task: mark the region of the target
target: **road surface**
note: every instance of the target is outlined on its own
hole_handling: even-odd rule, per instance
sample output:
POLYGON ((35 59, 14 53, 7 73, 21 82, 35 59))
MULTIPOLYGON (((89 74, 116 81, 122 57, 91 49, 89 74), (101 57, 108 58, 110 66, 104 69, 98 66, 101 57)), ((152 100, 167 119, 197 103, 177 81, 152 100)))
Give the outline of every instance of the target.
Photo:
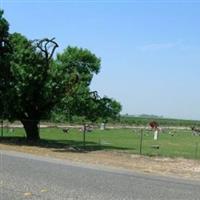
POLYGON ((100 166, 94 166, 83 164, 77 164, 67 161, 19 153, 4 151, 0 151, 0 200, 21 200, 25 199, 44 200, 135 200, 177 200, 200 200, 200 182, 178 179, 148 175, 135 173, 130 171, 107 168, 100 166))

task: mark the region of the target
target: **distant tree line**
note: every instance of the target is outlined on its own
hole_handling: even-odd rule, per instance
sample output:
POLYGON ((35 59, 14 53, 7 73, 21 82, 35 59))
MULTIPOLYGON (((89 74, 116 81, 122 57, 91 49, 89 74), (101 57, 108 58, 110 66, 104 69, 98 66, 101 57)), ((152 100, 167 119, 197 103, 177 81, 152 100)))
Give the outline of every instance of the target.
POLYGON ((189 127, 196 126, 200 126, 200 121, 196 120, 192 120, 174 119, 166 118, 160 117, 162 118, 156 117, 157 118, 151 117, 141 117, 129 116, 123 115, 119 117, 121 118, 120 119, 118 123, 126 125, 137 125, 135 126, 143 125, 145 126, 149 124, 150 121, 156 121, 161 126, 180 126, 189 127))

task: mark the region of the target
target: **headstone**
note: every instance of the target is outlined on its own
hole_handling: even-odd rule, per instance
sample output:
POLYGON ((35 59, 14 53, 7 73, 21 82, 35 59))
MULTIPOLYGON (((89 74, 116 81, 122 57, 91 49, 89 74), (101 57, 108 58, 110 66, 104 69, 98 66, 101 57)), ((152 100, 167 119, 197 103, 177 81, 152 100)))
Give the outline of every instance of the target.
POLYGON ((154 140, 157 140, 158 138, 158 130, 155 130, 154 135, 154 140))
POLYGON ((100 130, 105 130, 105 123, 101 123, 100 130))

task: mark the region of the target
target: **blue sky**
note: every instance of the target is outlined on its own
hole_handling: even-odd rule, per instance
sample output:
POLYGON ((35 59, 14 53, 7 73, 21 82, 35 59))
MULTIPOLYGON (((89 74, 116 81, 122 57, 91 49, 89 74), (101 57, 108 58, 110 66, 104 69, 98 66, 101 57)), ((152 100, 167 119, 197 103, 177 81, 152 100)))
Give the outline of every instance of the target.
POLYGON ((102 59, 101 72, 94 79, 90 89, 99 91, 101 96, 106 95, 114 98, 118 100, 122 103, 123 109, 122 113, 137 114, 145 113, 150 114, 162 115, 166 117, 190 119, 200 119, 200 37, 200 1, 150 1, 97 1, 63 1, 34 0, 0 0, 0 6, 5 10, 5 16, 9 22, 11 32, 19 32, 31 39, 49 37, 55 37, 60 45, 58 52, 69 45, 87 48, 102 59))

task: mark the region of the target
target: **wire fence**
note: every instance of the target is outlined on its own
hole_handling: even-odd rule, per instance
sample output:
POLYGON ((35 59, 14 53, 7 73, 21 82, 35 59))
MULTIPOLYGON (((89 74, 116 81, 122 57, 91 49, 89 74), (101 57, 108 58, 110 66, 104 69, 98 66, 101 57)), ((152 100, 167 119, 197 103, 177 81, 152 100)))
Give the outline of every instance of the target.
MULTIPOLYGON (((46 147, 50 146, 67 150, 84 150, 88 151, 103 150, 122 152, 152 156, 156 156, 179 157, 195 159, 200 159, 200 138, 199 134, 194 134, 190 129, 176 129, 164 128, 158 135, 157 139, 155 141, 154 130, 139 128, 126 128, 106 127, 102 124, 86 124, 76 125, 52 123, 45 121, 47 122, 38 123, 38 127, 42 143, 40 144, 46 147)), ((26 133, 21 122, 10 123, 7 121, 1 121, 1 142, 9 140, 11 138, 26 138, 26 133)))

